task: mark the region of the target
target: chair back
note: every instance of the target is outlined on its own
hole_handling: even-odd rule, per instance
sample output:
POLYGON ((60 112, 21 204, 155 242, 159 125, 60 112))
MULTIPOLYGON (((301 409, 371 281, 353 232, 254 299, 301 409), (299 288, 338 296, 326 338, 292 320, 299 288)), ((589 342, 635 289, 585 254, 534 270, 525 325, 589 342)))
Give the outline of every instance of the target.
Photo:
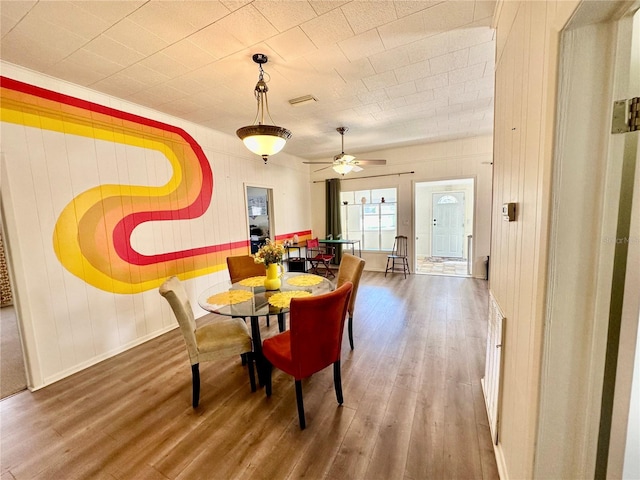
POLYGON ((159 293, 167 300, 171 307, 178 322, 186 344, 188 353, 192 364, 198 363, 198 349, 195 334, 196 324, 192 308, 186 292, 183 285, 177 277, 172 276, 163 283, 159 289, 159 293))
POLYGON ((348 307, 348 311, 351 316, 353 315, 356 297, 361 276, 366 262, 361 258, 348 253, 343 253, 338 272, 337 281, 337 288, 348 282, 352 282, 353 287, 348 307))
POLYGON ((311 239, 307 240, 306 247, 309 248, 318 248, 319 246, 319 242, 318 238, 313 238, 315 239, 311 239))
POLYGON ((290 326, 291 358, 295 372, 294 376, 297 380, 305 378, 339 360, 340 356, 346 311, 353 286, 350 282, 346 282, 342 286, 327 294, 312 297, 292 298, 290 306, 290 326))
POLYGON ((226 259, 230 277, 232 283, 236 283, 244 279, 256 276, 265 276, 265 265, 260 263, 255 263, 254 258, 250 255, 242 255, 240 256, 231 256, 226 259))
POLYGON ((408 256, 408 248, 407 246, 408 242, 406 236, 396 236, 395 238, 393 250, 393 254, 397 256, 404 257, 408 256))

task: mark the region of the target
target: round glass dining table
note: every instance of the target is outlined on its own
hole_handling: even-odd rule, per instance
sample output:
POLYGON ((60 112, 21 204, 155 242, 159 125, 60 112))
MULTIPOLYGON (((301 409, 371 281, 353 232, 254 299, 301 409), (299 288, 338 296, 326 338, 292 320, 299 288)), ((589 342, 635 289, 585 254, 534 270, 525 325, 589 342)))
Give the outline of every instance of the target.
POLYGON ((266 290, 264 286, 264 277, 252 277, 224 287, 220 284, 211 287, 203 291, 198 297, 198 304, 203 309, 220 315, 245 318, 250 316, 253 344, 260 386, 264 385, 265 366, 262 354, 262 343, 258 320, 259 316, 277 315, 280 333, 285 330, 285 315, 289 310, 289 302, 291 298, 306 296, 316 296, 331 292, 335 287, 331 281, 324 277, 307 273, 287 272, 281 276, 281 286, 279 290, 266 290))

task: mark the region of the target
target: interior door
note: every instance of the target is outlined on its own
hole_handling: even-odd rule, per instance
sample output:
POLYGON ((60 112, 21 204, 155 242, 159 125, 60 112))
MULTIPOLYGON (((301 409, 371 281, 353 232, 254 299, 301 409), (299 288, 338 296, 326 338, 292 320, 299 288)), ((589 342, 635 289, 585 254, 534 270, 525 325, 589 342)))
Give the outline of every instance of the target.
POLYGON ((249 233, 251 254, 255 254, 261 246, 265 244, 267 238, 271 238, 271 234, 272 228, 271 223, 271 189, 259 187, 247 186, 246 189, 249 233))
POLYGON ((434 193, 432 205, 433 216, 432 251, 432 256, 459 258, 463 258, 463 246, 465 219, 464 198, 464 192, 448 192, 444 193, 434 193))

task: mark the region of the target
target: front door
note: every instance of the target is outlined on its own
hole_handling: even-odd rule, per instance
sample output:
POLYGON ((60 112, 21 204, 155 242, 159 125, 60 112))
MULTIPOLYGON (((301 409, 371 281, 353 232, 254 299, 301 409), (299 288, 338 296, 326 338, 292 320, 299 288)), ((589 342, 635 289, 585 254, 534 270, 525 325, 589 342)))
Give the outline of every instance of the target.
POLYGON ((464 218, 464 192, 447 192, 445 193, 434 193, 432 207, 433 215, 432 256, 458 258, 463 258, 464 218))

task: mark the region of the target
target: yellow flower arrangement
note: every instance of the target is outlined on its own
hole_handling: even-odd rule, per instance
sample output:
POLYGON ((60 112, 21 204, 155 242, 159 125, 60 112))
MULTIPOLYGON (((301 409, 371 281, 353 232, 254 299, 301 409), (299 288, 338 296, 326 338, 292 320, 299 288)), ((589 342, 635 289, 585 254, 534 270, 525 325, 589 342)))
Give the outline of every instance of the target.
POLYGON ((267 238, 265 245, 261 247, 255 255, 253 255, 255 263, 262 263, 266 266, 274 263, 278 264, 282 263, 285 251, 284 246, 276 243, 267 238))

